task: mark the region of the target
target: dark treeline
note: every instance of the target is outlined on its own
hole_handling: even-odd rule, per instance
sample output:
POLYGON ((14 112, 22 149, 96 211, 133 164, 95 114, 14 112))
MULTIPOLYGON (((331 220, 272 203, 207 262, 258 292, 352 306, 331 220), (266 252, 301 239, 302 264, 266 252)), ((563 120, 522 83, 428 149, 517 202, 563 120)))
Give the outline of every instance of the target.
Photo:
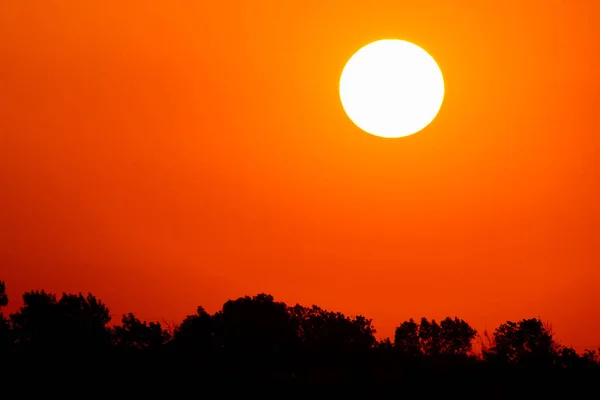
MULTIPOLYGON (((405 384, 426 377, 430 382, 426 390, 449 390, 453 387, 472 388, 483 385, 487 392, 479 398, 500 398, 505 395, 512 398, 527 385, 534 390, 550 390, 555 393, 562 381, 564 388, 581 388, 600 379, 600 359, 597 349, 579 353, 556 342, 548 325, 536 318, 505 322, 491 334, 480 334, 465 321, 456 317, 449 317, 439 322, 425 318, 400 322, 392 339, 377 340, 371 319, 361 316, 349 316, 315 306, 287 305, 266 294, 227 301, 213 316, 200 307, 176 326, 164 326, 157 322, 142 321, 133 314, 123 315, 119 324, 111 325, 111 315, 106 305, 91 294, 63 294, 59 296, 41 291, 23 293, 23 306, 11 315, 0 314, 0 365, 13 365, 12 371, 22 371, 18 366, 27 366, 27 373, 48 373, 48 362, 84 372, 93 369, 112 381, 121 379, 130 382, 186 382, 202 380, 208 382, 250 382, 322 385, 376 384, 381 386, 405 384)), ((8 304, 4 282, 0 282, 0 309, 8 304)))

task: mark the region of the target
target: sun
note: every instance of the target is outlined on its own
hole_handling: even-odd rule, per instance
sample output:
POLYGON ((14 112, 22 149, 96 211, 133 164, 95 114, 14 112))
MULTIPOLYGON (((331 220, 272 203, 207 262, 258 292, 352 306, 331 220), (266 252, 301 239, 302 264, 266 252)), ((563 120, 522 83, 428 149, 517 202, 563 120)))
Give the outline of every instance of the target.
POLYGON ((367 133, 386 138, 395 138, 407 136, 419 132, 429 125, 437 115, 441 107, 445 92, 443 75, 438 65, 431 55, 415 44, 402 40, 385 39, 373 42, 361 48, 349 59, 342 72, 339 85, 340 96, 343 108, 354 124, 367 133))

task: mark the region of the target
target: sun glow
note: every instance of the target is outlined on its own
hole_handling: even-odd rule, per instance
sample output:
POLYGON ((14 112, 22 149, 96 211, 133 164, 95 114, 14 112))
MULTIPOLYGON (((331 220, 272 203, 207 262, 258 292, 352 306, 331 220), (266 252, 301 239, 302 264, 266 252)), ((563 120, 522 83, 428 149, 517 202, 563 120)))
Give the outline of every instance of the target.
POLYGON ((389 39, 373 42, 358 50, 348 61, 341 75, 339 88, 342 105, 347 115, 358 127, 366 132, 380 137, 393 138, 407 136, 420 131, 432 122, 439 112, 444 96, 444 82, 442 73, 435 60, 424 50, 416 45, 406 41, 389 39))

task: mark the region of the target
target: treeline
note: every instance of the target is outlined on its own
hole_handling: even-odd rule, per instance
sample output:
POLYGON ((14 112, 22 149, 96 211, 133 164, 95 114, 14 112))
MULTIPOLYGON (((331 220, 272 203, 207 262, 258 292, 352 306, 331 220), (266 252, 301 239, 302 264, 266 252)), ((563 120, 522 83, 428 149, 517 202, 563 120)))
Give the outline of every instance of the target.
MULTIPOLYGON (((376 340, 373 322, 364 316, 349 316, 315 306, 287 305, 266 294, 226 301, 220 311, 211 315, 201 307, 175 327, 141 320, 133 314, 123 315, 119 324, 111 326, 111 315, 106 305, 91 294, 64 294, 60 296, 42 291, 33 291, 22 294, 23 305, 16 313, 6 316, 0 312, 0 357, 13 362, 47 359, 64 360, 81 365, 93 361, 111 362, 113 372, 120 368, 153 370, 156 374, 195 369, 203 371, 202 376, 216 379, 220 376, 243 379, 266 379, 270 381, 328 383, 364 380, 371 382, 391 382, 408 378, 424 372, 446 377, 467 376, 479 379, 491 379, 507 373, 542 372, 548 376, 567 372, 580 376, 600 376, 600 358, 597 350, 587 350, 581 354, 556 342, 548 325, 535 318, 501 324, 491 335, 481 335, 465 321, 456 317, 449 317, 439 322, 425 318, 400 322, 392 339, 376 340), (481 349, 476 353, 472 350, 477 342, 481 349)), ((4 283, 0 281, 0 309, 8 304, 4 283)))

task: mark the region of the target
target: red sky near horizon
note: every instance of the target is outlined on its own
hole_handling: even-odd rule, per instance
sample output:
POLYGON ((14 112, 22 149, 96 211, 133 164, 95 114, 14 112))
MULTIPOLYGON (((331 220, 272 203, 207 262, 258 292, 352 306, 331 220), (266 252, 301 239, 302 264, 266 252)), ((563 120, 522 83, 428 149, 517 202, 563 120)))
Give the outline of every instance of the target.
POLYGON ((367 1, 156 1, 4 0, 0 5, 0 279, 4 279, 15 310, 22 292, 36 288, 54 292, 92 292, 110 307, 115 320, 130 310, 142 318, 179 321, 199 305, 214 313, 228 299, 265 292, 289 304, 300 303, 372 318, 380 336, 391 336, 395 327, 408 318, 459 316, 481 331, 492 330, 505 320, 539 317, 551 322, 559 340, 578 349, 600 347, 600 194, 599 119, 600 3, 593 1, 367 1), (424 48, 436 59, 444 74, 447 95, 437 118, 424 131, 404 139, 383 139, 361 132, 345 115, 338 96, 339 77, 346 61, 363 45, 382 38, 407 39, 424 48))

